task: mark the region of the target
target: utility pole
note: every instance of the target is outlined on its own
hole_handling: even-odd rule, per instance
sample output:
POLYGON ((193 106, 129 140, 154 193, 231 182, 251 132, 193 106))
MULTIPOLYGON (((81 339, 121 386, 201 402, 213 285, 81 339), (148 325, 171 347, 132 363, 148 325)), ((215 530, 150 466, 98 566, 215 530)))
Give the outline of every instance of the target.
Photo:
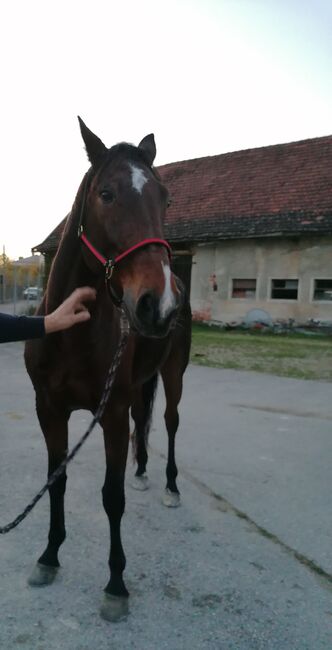
POLYGON ((6 260, 5 245, 3 245, 2 263, 1 267, 2 265, 0 276, 0 302, 3 303, 5 302, 5 262, 6 260))

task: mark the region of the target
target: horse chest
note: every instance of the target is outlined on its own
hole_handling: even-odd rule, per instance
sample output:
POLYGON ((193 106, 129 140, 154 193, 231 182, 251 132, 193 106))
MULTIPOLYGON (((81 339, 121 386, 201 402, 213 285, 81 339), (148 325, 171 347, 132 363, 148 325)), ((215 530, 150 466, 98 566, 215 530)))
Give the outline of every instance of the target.
POLYGON ((171 346, 171 337, 167 337, 167 339, 149 341, 148 345, 145 339, 138 340, 137 343, 133 359, 132 374, 132 382, 134 386, 143 383, 152 377, 162 366, 169 354, 171 346))

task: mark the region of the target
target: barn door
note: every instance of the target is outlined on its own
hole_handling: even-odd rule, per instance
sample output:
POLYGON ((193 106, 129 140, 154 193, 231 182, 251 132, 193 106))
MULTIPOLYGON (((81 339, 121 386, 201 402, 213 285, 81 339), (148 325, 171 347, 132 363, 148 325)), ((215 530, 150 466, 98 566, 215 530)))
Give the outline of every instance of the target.
POLYGON ((173 254, 171 267, 174 274, 180 278, 184 285, 186 289, 188 297, 190 298, 191 281, 192 259, 192 254, 178 254, 177 256, 176 251, 173 254))

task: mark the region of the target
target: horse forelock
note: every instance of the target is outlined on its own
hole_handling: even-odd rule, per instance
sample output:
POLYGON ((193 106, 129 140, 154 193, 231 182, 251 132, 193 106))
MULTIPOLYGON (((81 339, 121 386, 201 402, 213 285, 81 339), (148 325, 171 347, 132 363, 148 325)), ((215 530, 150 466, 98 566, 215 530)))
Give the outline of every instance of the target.
POLYGON ((121 142, 111 147, 108 151, 108 157, 110 161, 118 157, 126 159, 129 162, 142 162, 150 168, 151 166, 145 153, 144 150, 129 143, 121 142))

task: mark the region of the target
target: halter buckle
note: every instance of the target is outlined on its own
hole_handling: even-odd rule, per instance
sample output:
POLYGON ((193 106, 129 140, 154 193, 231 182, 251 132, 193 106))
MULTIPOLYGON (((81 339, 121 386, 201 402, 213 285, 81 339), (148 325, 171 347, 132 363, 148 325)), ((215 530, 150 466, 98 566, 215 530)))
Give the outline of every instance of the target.
POLYGON ((105 280, 107 281, 111 279, 113 273, 114 267, 115 266, 114 261, 110 258, 105 264, 105 280))

